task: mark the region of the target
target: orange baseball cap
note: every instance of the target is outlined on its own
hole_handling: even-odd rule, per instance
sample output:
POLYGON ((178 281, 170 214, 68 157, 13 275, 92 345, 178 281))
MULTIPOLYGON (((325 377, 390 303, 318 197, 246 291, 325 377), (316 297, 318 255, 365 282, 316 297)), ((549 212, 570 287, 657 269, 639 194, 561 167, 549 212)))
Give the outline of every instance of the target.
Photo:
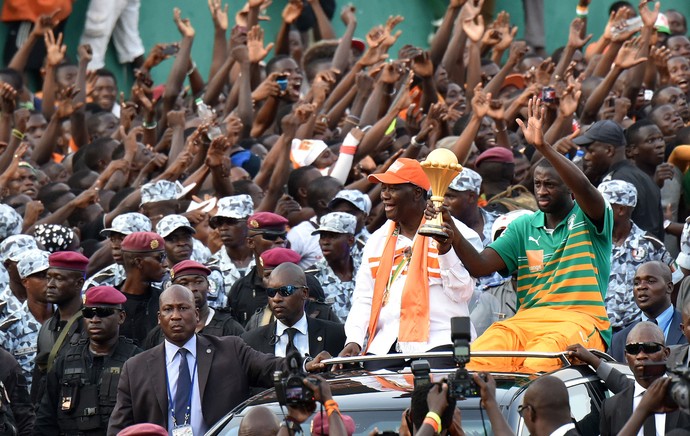
POLYGON ((396 184, 411 183, 428 191, 431 185, 419 162, 417 160, 406 158, 399 158, 393 163, 385 173, 374 174, 368 175, 368 180, 373 183, 396 184))

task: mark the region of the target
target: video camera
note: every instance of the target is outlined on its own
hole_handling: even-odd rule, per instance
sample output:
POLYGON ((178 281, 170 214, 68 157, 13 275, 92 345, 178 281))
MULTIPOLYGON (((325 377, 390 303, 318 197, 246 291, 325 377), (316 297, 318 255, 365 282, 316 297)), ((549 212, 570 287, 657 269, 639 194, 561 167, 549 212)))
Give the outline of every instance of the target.
MULTIPOLYGON (((301 406, 315 404, 314 394, 313 390, 304 385, 304 381, 307 377, 302 370, 302 358, 298 353, 294 351, 287 356, 288 362, 288 372, 279 371, 275 371, 273 376, 276 395, 279 404, 287 406, 301 406)), ((319 380, 309 378, 310 382, 318 385, 319 380)))
POLYGON ((665 402, 667 404, 675 404, 684 414, 690 414, 690 369, 686 366, 682 366, 669 362, 655 362, 644 364, 643 373, 646 376, 652 376, 661 377, 668 373, 671 380, 671 384, 669 388, 665 402))
POLYGON ((459 367, 454 374, 450 374, 448 378, 448 391, 449 397, 459 400, 474 397, 480 397, 480 390, 469 373, 464 367, 470 360, 471 321, 469 317, 453 317, 451 320, 451 338, 453 342, 453 348, 454 360, 459 367))

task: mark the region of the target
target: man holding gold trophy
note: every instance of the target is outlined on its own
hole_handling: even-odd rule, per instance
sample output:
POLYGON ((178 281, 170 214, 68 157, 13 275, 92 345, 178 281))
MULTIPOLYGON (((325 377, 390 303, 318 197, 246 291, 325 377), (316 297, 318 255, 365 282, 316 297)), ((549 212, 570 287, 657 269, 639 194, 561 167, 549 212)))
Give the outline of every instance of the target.
POLYGON ((442 221, 441 215, 430 221, 424 219, 428 189, 433 190, 431 199, 439 207, 442 203, 444 194, 449 184, 461 169, 454 154, 447 149, 436 149, 421 164, 414 159, 400 158, 384 173, 369 175, 370 182, 382 184, 381 198, 388 221, 370 237, 363 250, 362 264, 357 275, 351 310, 345 324, 346 345, 340 355, 404 353, 423 352, 450 344, 450 318, 457 316, 469 316, 467 303, 473 294, 475 282, 463 265, 451 244, 454 233, 462 233, 463 238, 477 251, 483 247, 479 235, 464 224, 450 217, 442 219, 453 221, 452 225, 442 221))

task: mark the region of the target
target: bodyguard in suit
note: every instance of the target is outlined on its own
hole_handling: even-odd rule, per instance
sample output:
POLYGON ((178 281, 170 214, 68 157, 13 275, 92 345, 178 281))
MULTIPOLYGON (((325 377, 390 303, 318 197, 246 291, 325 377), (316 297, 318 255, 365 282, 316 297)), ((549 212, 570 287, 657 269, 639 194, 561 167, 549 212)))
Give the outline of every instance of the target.
POLYGON ((275 268, 270 274, 266 291, 269 298, 269 306, 276 319, 267 325, 246 332, 242 337, 248 345, 261 352, 274 354, 281 357, 285 357, 290 350, 297 349, 300 354, 314 356, 325 350, 331 354, 337 354, 343 347, 345 342, 344 325, 309 317, 306 314, 304 308, 309 296, 305 273, 300 267, 292 263, 283 263, 275 268))
MULTIPOLYGON (((668 361, 670 366, 690 366, 689 352, 690 345, 686 344, 682 345, 670 346, 670 353, 668 361)), ((681 330, 685 336, 686 340, 690 341, 690 300, 683 308, 682 313, 682 321, 680 325, 681 330)))
POLYGON ((526 390, 522 405, 518 407, 518 412, 522 416, 531 435, 536 436, 561 435, 566 436, 580 436, 571 418, 568 391, 563 381, 553 376, 544 376, 535 380, 526 390))
MULTIPOLYGON (((287 369, 286 360, 255 351, 236 336, 217 337, 194 334, 199 316, 192 292, 181 285, 173 285, 161 294, 158 317, 165 339, 163 343, 134 357, 125 363, 118 386, 117 402, 109 423, 108 435, 115 435, 124 428, 134 424, 147 422, 160 425, 171 431, 176 428, 184 434, 202 434, 221 417, 247 398, 251 386, 271 387, 273 371, 287 369)), ((329 357, 326 352, 306 364, 306 370, 322 370, 326 366, 319 361, 329 357)))
MULTIPOLYGON (((639 404, 644 393, 654 381, 661 376, 657 374, 647 376, 643 369, 643 364, 654 362, 665 363, 669 355, 669 349, 665 346, 663 333, 660 327, 650 322, 645 321, 639 323, 632 328, 626 340, 625 350, 626 360, 635 377, 635 381, 627 381, 628 386, 617 394, 605 400, 603 404, 600 425, 600 432, 602 436, 617 435, 621 430, 639 404)), ((654 436, 658 434, 664 434, 674 429, 690 429, 690 416, 677 410, 666 414, 656 414, 646 419, 644 423, 644 436, 654 436)))
POLYGON ((665 263, 658 261, 651 261, 641 265, 636 271, 633 284, 633 290, 635 301, 642 312, 641 320, 635 322, 613 335, 609 354, 620 362, 625 362, 624 346, 628 335, 632 328, 641 321, 649 321, 659 325, 664 335, 666 345, 675 345, 686 344, 687 340, 679 327, 681 323, 681 315, 672 305, 671 296, 673 289, 673 285, 670 268, 665 263))

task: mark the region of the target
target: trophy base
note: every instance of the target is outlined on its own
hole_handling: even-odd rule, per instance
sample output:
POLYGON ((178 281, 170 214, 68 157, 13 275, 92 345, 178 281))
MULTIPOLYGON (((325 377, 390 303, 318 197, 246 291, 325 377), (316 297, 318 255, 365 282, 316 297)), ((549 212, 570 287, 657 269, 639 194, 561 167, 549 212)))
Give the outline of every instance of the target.
POLYGON ((448 236, 443 230, 442 226, 430 224, 424 224, 418 231, 417 233, 423 236, 432 237, 437 236, 443 238, 447 238, 448 236))

